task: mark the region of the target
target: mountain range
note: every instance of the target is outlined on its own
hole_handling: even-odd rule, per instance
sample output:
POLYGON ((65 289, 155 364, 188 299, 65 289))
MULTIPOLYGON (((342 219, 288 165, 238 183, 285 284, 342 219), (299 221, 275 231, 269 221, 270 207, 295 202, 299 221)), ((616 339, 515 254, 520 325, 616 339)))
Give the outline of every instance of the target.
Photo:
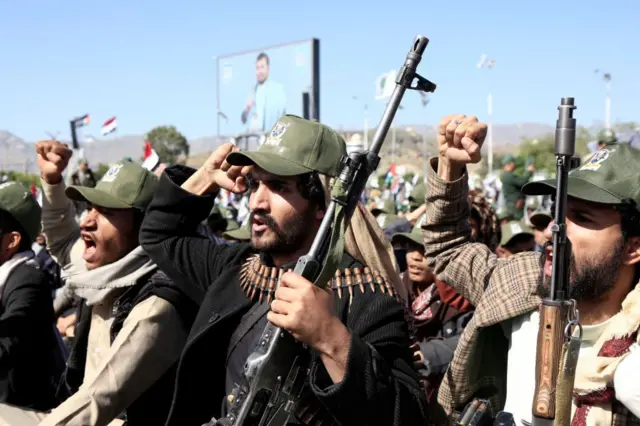
MULTIPOLYGON (((142 158, 145 135, 120 136, 98 140, 83 145, 85 157, 89 160, 89 164, 94 167, 99 163, 107 164, 121 160, 125 157, 130 157, 136 160, 142 158)), ((0 130, 0 170, 10 170, 31 173, 38 173, 33 141, 26 141, 7 130, 0 130)), ((519 145, 523 138, 535 138, 553 131, 554 127, 550 125, 537 123, 521 123, 517 124, 498 124, 493 126, 493 136, 494 150, 498 152, 511 152, 519 145)), ((434 126, 415 125, 417 126, 404 125, 396 128, 396 150, 401 151, 407 149, 416 149, 420 144, 418 135, 427 136, 427 140, 435 138, 436 130, 434 126)), ((189 141, 191 158, 189 164, 196 166, 206 158, 206 153, 210 152, 229 138, 212 136, 199 138, 189 141)), ((391 150, 392 132, 388 132, 384 147, 388 156, 391 150)), ((351 129, 337 129, 348 139, 353 134, 363 130, 351 129)), ((368 133, 370 142, 375 130, 370 130, 368 133)))

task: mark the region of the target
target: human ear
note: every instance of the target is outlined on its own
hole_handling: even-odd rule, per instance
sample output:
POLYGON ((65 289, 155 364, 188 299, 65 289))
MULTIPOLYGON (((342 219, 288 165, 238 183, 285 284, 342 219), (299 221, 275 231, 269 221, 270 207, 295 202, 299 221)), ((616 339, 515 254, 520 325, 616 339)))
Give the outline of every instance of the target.
POLYGON ((625 249, 623 263, 627 265, 636 265, 640 260, 640 236, 634 237, 629 238, 625 249))

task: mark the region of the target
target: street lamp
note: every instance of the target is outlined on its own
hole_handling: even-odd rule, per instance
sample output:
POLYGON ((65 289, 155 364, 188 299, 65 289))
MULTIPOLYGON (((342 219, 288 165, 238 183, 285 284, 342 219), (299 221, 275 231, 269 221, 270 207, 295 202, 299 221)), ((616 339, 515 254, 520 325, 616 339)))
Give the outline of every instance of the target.
POLYGON ((603 71, 599 69, 595 69, 595 74, 601 75, 605 84, 606 91, 605 98, 605 128, 610 129, 611 127, 611 103, 610 94, 611 82, 612 78, 610 73, 603 71))
POLYGON ((218 111, 217 114, 217 128, 218 126, 217 136, 219 137, 221 136, 220 127, 220 118, 222 118, 225 120, 225 124, 228 124, 228 118, 222 111, 218 111))
MULTIPOLYGON (((488 120, 488 130, 487 134, 488 146, 488 170, 490 174, 493 169, 493 140, 492 117, 492 95, 490 90, 487 100, 488 120)), ((486 54, 483 54, 480 60, 477 65, 477 68, 483 68, 490 69, 494 68, 495 64, 495 60, 493 58, 489 58, 486 54)))
MULTIPOLYGON (((363 128, 364 126, 363 133, 363 144, 364 150, 368 150, 368 106, 366 102, 363 102, 363 111, 364 119, 363 128)), ((353 101, 362 102, 358 96, 352 96, 353 101)))

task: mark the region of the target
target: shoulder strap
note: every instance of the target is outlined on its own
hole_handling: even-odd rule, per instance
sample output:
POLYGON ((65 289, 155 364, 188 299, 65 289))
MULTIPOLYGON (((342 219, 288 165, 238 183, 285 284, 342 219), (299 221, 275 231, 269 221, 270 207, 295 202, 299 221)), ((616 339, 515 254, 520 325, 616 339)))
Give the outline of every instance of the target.
POLYGON ((227 352, 226 360, 225 364, 227 364, 232 353, 236 346, 249 331, 261 318, 267 314, 270 309, 270 303, 255 303, 243 318, 242 322, 240 324, 236 329, 231 336, 227 352))

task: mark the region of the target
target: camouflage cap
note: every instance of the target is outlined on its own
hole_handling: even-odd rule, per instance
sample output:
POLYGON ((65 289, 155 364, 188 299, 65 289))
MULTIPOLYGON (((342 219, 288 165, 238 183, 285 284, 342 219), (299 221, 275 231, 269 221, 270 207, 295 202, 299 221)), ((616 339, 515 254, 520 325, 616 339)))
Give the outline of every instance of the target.
POLYGON ((322 124, 292 115, 284 115, 275 125, 268 135, 266 140, 257 151, 245 152, 232 152, 227 158, 228 164, 241 166, 248 165, 255 165, 272 174, 280 176, 296 176, 314 171, 326 175, 336 177, 341 169, 341 158, 346 155, 346 145, 344 140, 337 132, 322 124))
POLYGON ((32 243, 40 233, 41 227, 41 208, 37 201, 28 189, 20 183, 14 181, 11 181, 0 184, 0 209, 10 214, 22 227, 32 243))
POLYGON ((528 235, 533 236, 533 234, 528 226, 522 221, 511 221, 501 226, 501 237, 500 246, 505 246, 509 244, 513 238, 519 235, 528 235))
POLYGON ((133 208, 144 211, 152 199, 157 185, 158 179, 156 175, 142 167, 138 164, 124 161, 113 165, 97 184, 95 188, 74 185, 67 188, 65 192, 68 198, 78 201, 86 201, 97 206, 116 209, 124 209, 133 208))
MULTIPOLYGON (((591 158, 579 168, 573 170, 569 173, 568 186, 568 196, 591 202, 612 205, 631 204, 640 210, 640 150, 631 147, 627 144, 611 144, 593 154, 591 158)), ((555 193, 556 181, 552 179, 528 183, 523 187, 522 192, 527 195, 549 195, 555 193)))

